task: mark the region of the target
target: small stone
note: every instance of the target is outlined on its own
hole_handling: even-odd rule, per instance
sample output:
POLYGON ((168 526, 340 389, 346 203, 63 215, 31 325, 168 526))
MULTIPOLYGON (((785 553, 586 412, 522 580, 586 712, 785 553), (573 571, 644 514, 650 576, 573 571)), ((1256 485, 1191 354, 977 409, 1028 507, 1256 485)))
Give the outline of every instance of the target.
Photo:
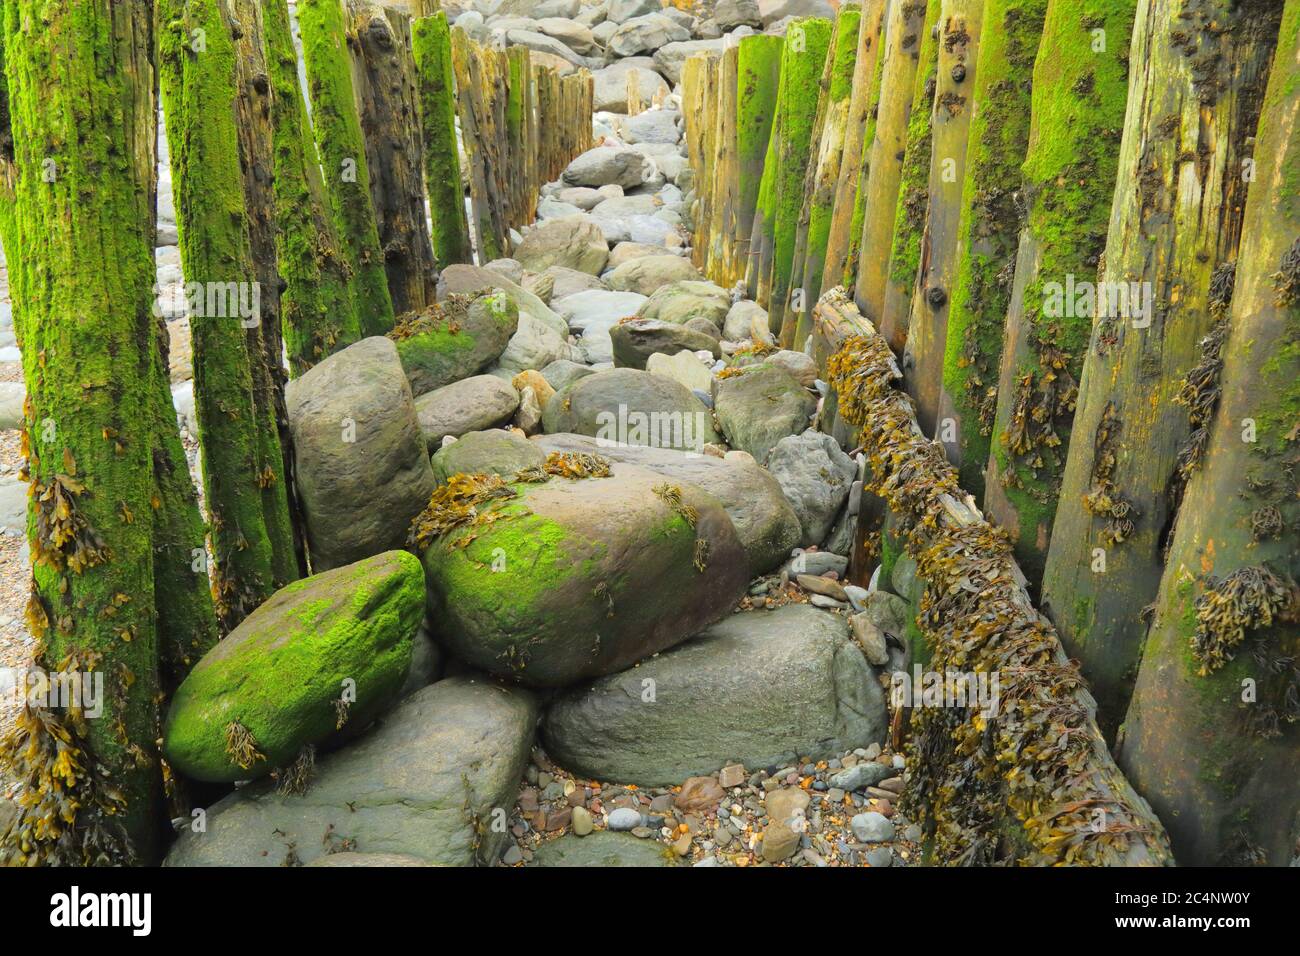
POLYGON ((850 822, 850 826, 856 838, 862 842, 884 842, 894 839, 895 825, 881 813, 874 811, 868 811, 855 815, 850 822))
POLYGON ((573 833, 578 836, 585 836, 591 833, 594 827, 593 819, 591 813, 581 806, 573 808, 571 822, 573 833))
POLYGON ((837 804, 842 802, 846 794, 846 790, 832 786, 827 792, 827 799, 832 802, 837 804))
POLYGON ((800 587, 809 592, 826 596, 840 602, 846 602, 848 598, 843 587, 838 582, 826 577, 806 574, 796 574, 796 580, 800 587))
POLYGON ((783 823, 777 822, 768 826, 763 835, 762 848, 763 859, 770 862, 779 862, 789 858, 798 849, 800 841, 800 835, 783 823))
POLYGON ((740 786, 745 780, 746 776, 744 765, 739 764, 734 764, 723 767, 719 773, 718 782, 724 788, 729 789, 740 786))
POLYGON ((689 855, 692 844, 692 838, 690 833, 684 833, 672 845, 674 853, 681 858, 689 855))
POLYGON ((877 847, 866 852, 865 857, 865 861, 870 867, 877 868, 889 867, 892 863, 892 851, 886 847, 877 847))
POLYGON ((519 846, 512 842, 505 851, 501 859, 504 865, 515 866, 523 861, 523 852, 519 846))
POLYGON ((645 826, 639 826, 634 828, 629 832, 634 836, 640 839, 648 839, 656 835, 657 831, 651 827, 645 826))
POLYGON ((921 827, 916 824, 911 824, 904 830, 903 839, 909 842, 920 842, 924 835, 921 827))
POLYGON ((876 759, 881 754, 882 750, 881 745, 874 742, 868 746, 862 755, 865 759, 872 760, 876 759))
POLYGON ((620 807, 610 813, 608 819, 608 829, 615 831, 630 831, 641 825, 642 818, 640 812, 628 807, 620 807))
POLYGON ((880 781, 878 785, 882 790, 891 791, 896 794, 902 792, 904 784, 902 776, 896 776, 880 781))
POLYGON ((555 810, 547 814, 545 822, 544 829, 549 832, 562 830, 569 826, 572 816, 572 808, 566 807, 555 810))
POLYGON ((691 777, 684 782, 680 791, 672 802, 677 808, 686 812, 710 810, 717 805, 725 795, 724 791, 718 780, 712 777, 691 777))
POLYGON ((865 614, 860 613, 850 616, 850 624, 854 638, 869 662, 876 666, 885 666, 888 662, 888 651, 884 632, 865 614))
POLYGON ((829 779, 830 786, 847 791, 854 791, 873 786, 892 775, 891 769, 875 762, 860 763, 832 775, 829 779))

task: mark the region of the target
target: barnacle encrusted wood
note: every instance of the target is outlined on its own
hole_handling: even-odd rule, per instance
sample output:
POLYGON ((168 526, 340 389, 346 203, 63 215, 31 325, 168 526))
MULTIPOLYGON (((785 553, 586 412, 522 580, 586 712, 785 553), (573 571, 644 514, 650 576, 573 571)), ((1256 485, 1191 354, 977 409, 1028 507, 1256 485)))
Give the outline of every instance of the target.
MULTIPOLYGON (((1065 655, 1053 627, 1033 606, 1006 536, 991 526, 961 487, 940 446, 921 434, 910 397, 894 386, 902 377, 888 343, 865 319, 858 320, 871 333, 848 338, 828 363, 842 418, 860 431, 860 442, 869 459, 870 490, 885 498, 906 532, 906 545, 927 585, 918 625, 931 649, 931 670, 997 673, 1000 690, 996 712, 985 716, 974 707, 914 710, 908 813, 916 814, 934 838, 935 860, 951 864, 982 864, 1009 861, 1041 865, 1169 865, 1173 860, 1162 824, 1117 768, 1095 723, 1095 702, 1065 655)), ((816 319, 858 311, 842 288, 835 288, 818 301, 816 319)))

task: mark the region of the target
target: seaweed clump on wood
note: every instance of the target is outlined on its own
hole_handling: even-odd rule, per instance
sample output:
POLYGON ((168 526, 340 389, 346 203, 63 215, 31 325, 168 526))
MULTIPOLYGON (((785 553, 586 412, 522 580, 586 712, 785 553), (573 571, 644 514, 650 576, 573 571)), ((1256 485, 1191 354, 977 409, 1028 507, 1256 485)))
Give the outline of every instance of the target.
MULTIPOLYGON (((932 654, 931 671, 996 675, 1000 681, 995 706, 915 709, 906 809, 929 830, 938 863, 987 863, 1014 859, 1035 864, 1168 864, 1172 858, 1161 824, 1116 768, 1095 723, 1077 667, 1066 660, 1052 625, 1033 608, 1007 538, 988 523, 961 488, 940 447, 919 432, 909 397, 894 386, 902 378, 892 353, 880 334, 849 337, 829 362, 829 378, 844 420, 861 430, 861 443, 870 460, 871 491, 884 498, 901 520, 906 546, 927 585, 917 623, 932 654)), ((831 307, 852 310, 846 299, 831 307)))

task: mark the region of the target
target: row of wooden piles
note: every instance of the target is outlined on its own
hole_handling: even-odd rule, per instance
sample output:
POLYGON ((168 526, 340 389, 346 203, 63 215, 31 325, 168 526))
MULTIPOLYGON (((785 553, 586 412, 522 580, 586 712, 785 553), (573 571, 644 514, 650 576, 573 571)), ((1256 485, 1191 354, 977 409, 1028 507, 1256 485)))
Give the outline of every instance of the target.
MULTIPOLYGON (((1300 5, 1292 0, 867 0, 843 3, 835 19, 795 19, 784 37, 755 36, 685 63, 682 103, 695 182, 693 260, 714 282, 743 290, 768 310, 773 343, 830 357, 814 306, 839 287, 866 329, 885 338, 896 357, 920 429, 1008 542, 1030 590, 1097 697, 1097 721, 1130 779, 1159 812, 1180 860, 1193 863, 1287 862, 1300 856, 1300 311, 1300 5)), ((864 528, 853 569, 891 563, 911 541, 907 516, 863 505, 886 525, 864 528)), ((923 614, 941 595, 912 596, 923 614)))
POLYGON ((558 177, 567 163, 592 145, 593 81, 585 69, 562 77, 553 68, 532 64, 527 47, 493 48, 474 43, 462 30, 450 28, 443 11, 413 19, 406 12, 368 0, 344 0, 346 42, 365 152, 374 217, 396 315, 432 303, 432 285, 439 269, 448 264, 472 262, 475 249, 481 263, 509 254, 511 232, 532 222, 541 185, 558 177), (467 216, 457 129, 467 166, 471 214, 467 216))

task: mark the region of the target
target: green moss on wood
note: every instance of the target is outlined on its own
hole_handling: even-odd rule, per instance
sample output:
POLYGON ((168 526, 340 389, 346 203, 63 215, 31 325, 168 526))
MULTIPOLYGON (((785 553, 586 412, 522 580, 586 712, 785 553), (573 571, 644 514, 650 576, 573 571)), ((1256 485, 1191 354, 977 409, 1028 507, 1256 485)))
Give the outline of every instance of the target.
POLYGON ((440 269, 452 264, 472 262, 472 257, 455 129, 455 106, 450 33, 445 13, 440 11, 432 16, 415 19, 412 28, 412 42, 419 89, 425 157, 425 182, 430 204, 432 241, 436 262, 440 269))
POLYGON ((352 294, 363 336, 382 335, 393 327, 394 316, 372 200, 364 140, 356 104, 341 4, 336 0, 300 0, 297 10, 312 108, 312 120, 334 221, 352 273, 352 294))

